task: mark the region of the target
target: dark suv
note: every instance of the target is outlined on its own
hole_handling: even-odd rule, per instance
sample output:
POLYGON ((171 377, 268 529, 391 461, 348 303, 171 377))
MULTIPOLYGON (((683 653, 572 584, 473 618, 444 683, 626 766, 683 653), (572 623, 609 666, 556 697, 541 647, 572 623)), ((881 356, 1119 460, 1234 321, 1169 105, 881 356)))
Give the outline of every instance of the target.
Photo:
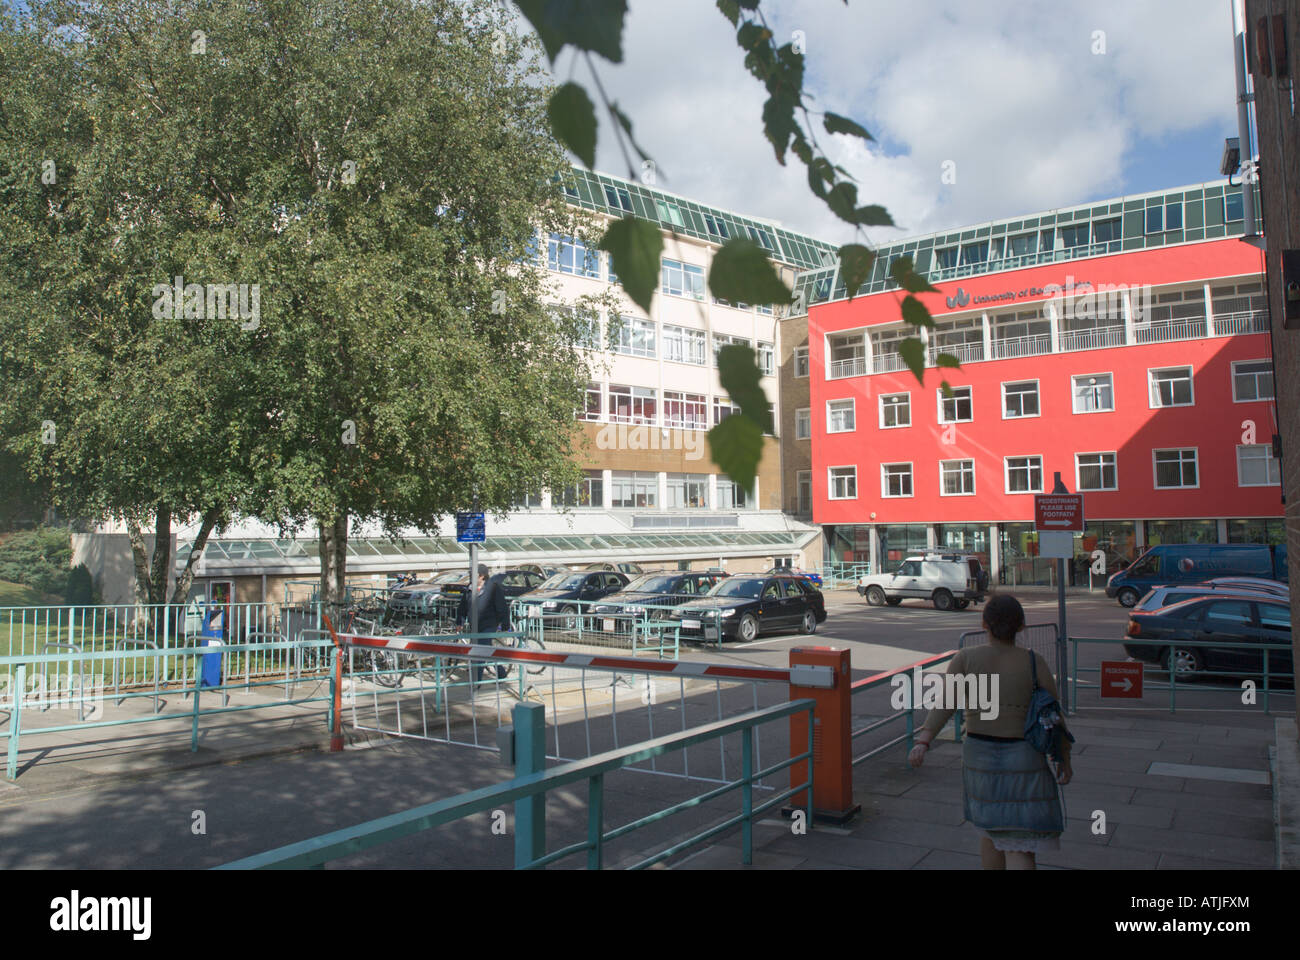
POLYGON ((535 589, 522 595, 518 599, 525 617, 564 615, 563 629, 576 629, 576 618, 579 608, 619 590, 630 581, 626 574, 615 571, 579 571, 557 574, 535 589))
POLYGON ((631 632, 633 620, 639 617, 663 618, 668 612, 657 608, 674 607, 707 594, 715 586, 727 577, 726 573, 657 571, 645 574, 631 581, 608 602, 597 604, 591 608, 591 629, 625 634, 631 632))
POLYGON ((827 616, 822 592, 803 577, 788 575, 733 575, 715 586, 706 597, 684 603, 671 616, 681 621, 680 636, 713 640, 715 625, 720 621, 723 640, 752 641, 765 632, 792 629, 811 635, 827 616))

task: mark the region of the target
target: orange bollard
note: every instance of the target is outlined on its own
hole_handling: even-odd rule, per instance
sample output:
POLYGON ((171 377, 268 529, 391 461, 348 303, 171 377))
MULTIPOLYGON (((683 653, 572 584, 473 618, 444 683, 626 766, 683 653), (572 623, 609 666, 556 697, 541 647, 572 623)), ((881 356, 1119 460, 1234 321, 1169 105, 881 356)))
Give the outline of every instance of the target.
MULTIPOLYGON (((850 650, 827 647, 791 648, 789 655, 789 666, 806 665, 830 667, 834 671, 835 685, 829 689, 790 685, 790 700, 810 699, 815 700, 813 742, 813 815, 819 819, 842 824, 853 818, 861 808, 853 802, 851 738, 851 691, 850 650)), ((803 752, 808 742, 808 715, 802 712, 791 717, 790 740, 792 752, 803 752)), ((807 780, 806 760, 790 767, 792 788, 807 780)), ((792 809, 806 805, 806 791, 791 797, 792 809)))

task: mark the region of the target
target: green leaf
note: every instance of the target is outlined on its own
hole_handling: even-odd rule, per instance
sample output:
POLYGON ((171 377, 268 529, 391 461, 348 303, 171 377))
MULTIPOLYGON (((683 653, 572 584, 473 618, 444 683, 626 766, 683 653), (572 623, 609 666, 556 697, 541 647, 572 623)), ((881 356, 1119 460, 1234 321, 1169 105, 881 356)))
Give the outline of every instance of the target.
POLYGON ((640 218, 625 217, 610 224, 599 244, 599 248, 611 254, 612 267, 629 297, 648 314, 650 310, 654 292, 658 285, 660 272, 660 259, 663 247, 662 235, 658 226, 640 218))
POLYGON ((895 226, 894 222, 884 207, 879 205, 869 205, 858 208, 854 213, 854 222, 863 226, 895 226))
POLYGON ((867 141, 873 141, 874 139, 867 130, 853 120, 831 112, 826 112, 824 120, 824 126, 828 133, 834 134, 841 133, 856 136, 867 141))
POLYGON ((920 327, 933 328, 935 324, 929 312, 917 298, 909 294, 902 303, 902 315, 904 320, 914 326, 920 327))
POLYGON ((740 6, 735 0, 717 0, 717 7, 730 22, 735 29, 739 24, 740 6))
POLYGON ((711 458, 733 481, 741 486, 749 493, 753 490, 758 465, 762 457, 763 443, 763 433, 761 427, 746 416, 733 414, 709 431, 708 436, 711 458))
POLYGON ((795 110, 798 104, 795 98, 784 93, 774 94, 765 102, 762 112, 765 133, 774 148, 777 160, 784 165, 785 157, 791 138, 799 136, 799 128, 795 118, 795 110))
POLYGON ((931 292, 939 292, 929 282, 913 271, 913 262, 911 257, 901 257, 890 266, 890 274, 908 293, 931 292))
POLYGON ((939 353, 935 359, 936 366, 946 368, 960 369, 961 365, 959 360, 955 355, 947 353, 939 353))
POLYGON ((916 338, 907 338, 899 343, 898 350, 899 354, 919 382, 923 382, 924 366, 924 348, 920 340, 916 338))
POLYGON ((627 9, 626 0, 515 0, 515 5, 535 29, 552 64, 565 45, 599 54, 613 63, 622 63, 621 41, 627 9))
POLYGON ((737 238, 728 241, 715 254, 709 276, 709 287, 714 296, 721 299, 762 305, 791 303, 793 299, 789 289, 781 281, 763 248, 748 238, 737 238))
POLYGON ((577 156, 587 168, 594 166, 597 132, 597 124, 594 105, 584 89, 576 83, 568 82, 557 89, 552 95, 548 104, 548 116, 552 130, 560 142, 577 156))
POLYGON ((842 274, 850 299, 868 278, 877 255, 865 246, 858 244, 847 244, 838 249, 842 274))
POLYGON ((731 401, 739 406, 743 414, 759 426, 763 432, 771 431, 772 427, 767 398, 761 386, 761 372, 757 365, 753 349, 740 344, 729 344, 718 351, 719 380, 731 401))
POLYGON ((832 212, 841 219, 851 224, 856 224, 855 216, 857 193, 857 189, 854 184, 846 182, 838 182, 831 188, 825 199, 832 212))

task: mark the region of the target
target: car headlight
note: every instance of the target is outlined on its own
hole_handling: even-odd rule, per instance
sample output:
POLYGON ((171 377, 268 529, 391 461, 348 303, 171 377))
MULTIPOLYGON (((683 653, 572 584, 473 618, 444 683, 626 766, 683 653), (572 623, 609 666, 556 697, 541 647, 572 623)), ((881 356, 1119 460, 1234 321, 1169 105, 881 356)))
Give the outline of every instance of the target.
POLYGON ((733 608, 729 609, 721 610, 721 618, 729 618, 735 616, 737 612, 737 610, 733 608))

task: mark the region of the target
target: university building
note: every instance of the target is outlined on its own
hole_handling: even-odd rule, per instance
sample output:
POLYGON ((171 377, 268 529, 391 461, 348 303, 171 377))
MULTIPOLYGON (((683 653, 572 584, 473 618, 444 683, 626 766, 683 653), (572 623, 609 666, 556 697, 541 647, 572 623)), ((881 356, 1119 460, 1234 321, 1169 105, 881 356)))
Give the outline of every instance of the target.
POLYGON ((1087 530, 1078 537, 1069 582, 1086 587, 1094 551, 1103 551, 1107 573, 1130 561, 1146 546, 1166 542, 1283 542, 1280 470, 1272 438, 1278 432, 1262 252, 1242 241, 1242 187, 1221 181, 1007 219, 899 242, 878 251, 873 274, 851 300, 835 265, 802 274, 797 283, 808 304, 806 366, 792 348, 792 376, 807 373, 807 403, 783 414, 811 447, 810 464, 795 480, 795 496, 806 490, 813 521, 824 529, 824 563, 870 562, 872 570, 890 570, 911 553, 935 548, 980 554, 1000 584, 1052 583, 1056 563, 1038 558, 1032 494, 1051 491, 1057 474, 1071 492, 1083 492, 1087 530), (923 384, 907 369, 898 345, 917 330, 900 319, 904 293, 887 274, 890 264, 907 256, 939 292, 919 295, 936 322, 921 334, 926 365, 923 384))

